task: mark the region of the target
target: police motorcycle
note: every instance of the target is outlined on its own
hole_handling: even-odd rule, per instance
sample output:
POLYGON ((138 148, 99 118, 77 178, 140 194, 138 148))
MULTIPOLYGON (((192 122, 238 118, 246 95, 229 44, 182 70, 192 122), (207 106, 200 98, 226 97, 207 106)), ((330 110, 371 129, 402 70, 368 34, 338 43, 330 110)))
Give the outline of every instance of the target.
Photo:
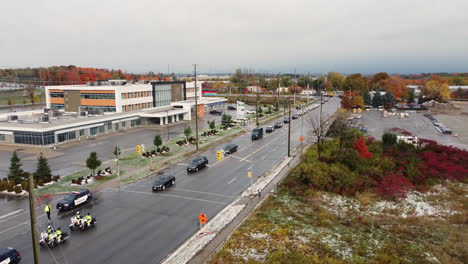
POLYGON ((71 222, 69 226, 70 230, 79 230, 84 231, 90 228, 94 227, 97 222, 97 221, 95 217, 92 217, 91 223, 88 226, 88 222, 86 218, 84 217, 80 217, 80 221, 79 222, 77 216, 73 216, 70 220, 71 222))
POLYGON ((59 234, 58 234, 54 231, 51 233, 50 234, 46 231, 45 231, 40 234, 40 238, 39 243, 41 246, 47 246, 50 248, 52 248, 66 241, 69 237, 68 233, 64 232, 60 233, 61 237, 59 239, 59 234))

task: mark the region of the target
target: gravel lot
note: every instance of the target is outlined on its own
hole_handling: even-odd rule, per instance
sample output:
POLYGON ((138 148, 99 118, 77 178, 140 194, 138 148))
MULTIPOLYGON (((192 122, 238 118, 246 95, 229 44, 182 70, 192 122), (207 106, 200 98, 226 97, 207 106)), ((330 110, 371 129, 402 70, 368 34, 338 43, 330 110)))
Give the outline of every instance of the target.
MULTIPOLYGON (((373 110, 362 113, 362 118, 358 122, 358 124, 364 124, 368 130, 367 134, 378 139, 380 139, 386 130, 392 128, 399 128, 404 129, 410 132, 414 135, 418 137, 437 141, 441 144, 448 145, 468 150, 468 141, 463 141, 459 138, 453 135, 445 135, 438 133, 433 124, 427 118, 423 116, 423 112, 418 113, 409 111, 409 117, 402 119, 396 116, 383 117, 382 111, 371 111, 373 110)), ((442 118, 439 121, 443 123, 453 130, 456 133, 460 133, 463 129, 466 134, 468 130, 468 122, 461 123, 458 116, 453 116, 453 122, 460 126, 464 126, 460 131, 449 122, 445 122, 442 118)), ((439 115, 434 117, 439 119, 439 115)))

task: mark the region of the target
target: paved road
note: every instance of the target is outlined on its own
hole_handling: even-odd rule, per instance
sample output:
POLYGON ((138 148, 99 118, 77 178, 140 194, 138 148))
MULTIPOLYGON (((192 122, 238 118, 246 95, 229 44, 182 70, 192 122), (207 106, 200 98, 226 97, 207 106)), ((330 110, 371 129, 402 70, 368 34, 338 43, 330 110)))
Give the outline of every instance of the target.
MULTIPOLYGON (((211 219, 250 185, 250 181, 246 175, 252 161, 254 180, 267 171, 277 162, 287 155, 287 125, 270 134, 266 134, 263 139, 252 141, 249 134, 236 138, 231 142, 239 145, 239 152, 216 163, 215 152, 223 146, 216 147, 202 154, 210 159, 210 167, 193 174, 187 174, 185 165, 189 161, 185 161, 166 170, 176 176, 176 185, 163 192, 151 193, 151 184, 155 176, 146 178, 126 186, 122 190, 108 189, 95 194, 93 201, 80 209, 82 213, 92 212, 98 219, 97 227, 93 230, 72 233, 70 239, 59 248, 41 249, 41 258, 43 263, 158 263, 198 229, 197 215, 203 211, 211 219)), ((32 250, 28 216, 27 203, 25 199, 0 202, 0 247, 12 246, 18 249, 22 254, 24 263, 32 263, 32 250)), ((73 212, 61 213, 53 211, 54 226, 66 227, 73 212)), ((298 138, 301 134, 301 119, 292 122, 292 146, 299 144, 298 138)), ((44 230, 47 222, 42 207, 37 209, 38 214, 39 230, 44 230)), ((323 113, 328 114, 336 111, 338 102, 334 100, 324 105, 323 113)), ((304 121, 304 135, 306 140, 312 136, 307 131, 308 123, 304 121)), ((304 117, 305 121, 320 111, 316 109, 304 117)))

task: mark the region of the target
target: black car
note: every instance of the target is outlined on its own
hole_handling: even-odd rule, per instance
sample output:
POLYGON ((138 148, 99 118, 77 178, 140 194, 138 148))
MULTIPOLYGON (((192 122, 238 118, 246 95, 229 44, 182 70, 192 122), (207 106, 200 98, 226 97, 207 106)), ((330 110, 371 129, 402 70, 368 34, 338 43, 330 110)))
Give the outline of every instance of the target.
POLYGON ((233 106, 228 106, 227 109, 230 110, 237 110, 237 108, 233 106))
POLYGON ((175 184, 175 177, 171 175, 161 175, 156 178, 152 186, 152 190, 154 191, 158 191, 165 190, 166 188, 175 184))
POLYGON ((210 114, 216 114, 221 115, 224 113, 220 110, 212 110, 211 109, 210 114))
POLYGON ((283 121, 285 123, 289 123, 290 119, 289 121, 289 117, 285 117, 283 121))
POLYGON ((190 172, 196 172, 200 170, 202 168, 206 167, 208 163, 208 161, 207 157, 203 156, 200 156, 195 158, 188 164, 187 171, 190 172))
POLYGON ((280 121, 277 121, 274 126, 276 128, 281 128, 283 125, 284 124, 280 121))
POLYGON ((21 256, 19 252, 13 248, 9 248, 11 247, 7 248, 0 248, 0 263, 13 263, 15 264, 20 262, 21 258, 21 256))
POLYGON ((237 151, 238 147, 238 145, 234 144, 229 144, 227 145, 223 148, 224 154, 231 154, 237 151))
POLYGON ((252 140, 259 139, 263 137, 263 128, 256 128, 252 130, 252 134, 251 136, 252 140))
POLYGON ((299 118, 299 114, 294 114, 293 116, 292 114, 292 119, 298 119, 299 118))
POLYGON ((275 130, 273 126, 267 126, 266 131, 266 133, 270 133, 274 131, 275 130))
POLYGON ((57 203, 57 209, 62 210, 69 210, 74 208, 79 205, 87 202, 91 200, 92 198, 92 193, 87 189, 81 189, 83 190, 76 191, 69 194, 57 203))

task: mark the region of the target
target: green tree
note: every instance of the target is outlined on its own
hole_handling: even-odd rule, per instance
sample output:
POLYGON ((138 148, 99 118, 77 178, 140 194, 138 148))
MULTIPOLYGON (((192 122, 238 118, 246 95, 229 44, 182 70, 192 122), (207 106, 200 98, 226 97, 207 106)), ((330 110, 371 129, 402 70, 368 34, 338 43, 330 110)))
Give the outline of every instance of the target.
POLYGON ((344 82, 344 89, 346 90, 350 88, 350 86, 353 92, 358 92, 361 94, 363 94, 367 89, 367 79, 360 74, 358 73, 354 73, 356 74, 352 74, 347 77, 344 82))
POLYGON ((408 98, 408 103, 412 103, 415 102, 415 94, 414 89, 410 89, 409 91, 408 98))
POLYGON ((21 168, 22 165, 18 156, 17 155, 16 151, 14 151, 10 160, 10 165, 9 169, 8 178, 10 181, 15 181, 15 183, 18 183, 22 181, 23 179, 24 172, 21 168))
POLYGON ((364 100, 364 104, 367 105, 372 105, 372 99, 370 94, 369 91, 366 91, 364 94, 363 98, 364 100))
POLYGON ((395 134, 386 132, 382 136, 382 144, 385 146, 396 146, 397 140, 397 136, 395 134))
POLYGON ((153 143, 158 149, 162 144, 162 140, 160 135, 156 135, 153 141, 153 143))
POLYGON ((267 87, 268 90, 276 90, 278 87, 278 79, 274 78, 272 80, 271 78, 268 82, 267 87))
POLYGON ((96 169, 101 165, 101 161, 98 159, 97 154, 96 152, 91 152, 89 157, 87 158, 86 163, 87 168, 88 168, 92 171, 92 175, 95 175, 95 169, 96 169))
POLYGON ((241 69, 236 69, 235 73, 232 77, 231 75, 230 81, 234 86, 238 88, 238 91, 243 91, 243 89, 247 87, 248 83, 244 74, 243 74, 241 69))
POLYGON ((8 105, 10 106, 14 105, 13 104, 11 97, 8 97, 8 105))
POLYGON ((383 99, 383 105, 385 109, 390 109, 394 107, 396 101, 394 97, 392 92, 391 91, 387 91, 384 96, 383 99))
POLYGON ((190 126, 187 126, 184 130, 184 135, 185 135, 187 139, 187 141, 192 133, 192 131, 190 127, 190 126))
POLYGON ((209 125, 210 129, 213 129, 211 130, 215 129, 215 121, 214 120, 210 122, 209 125))
POLYGON ((455 77, 450 81, 455 85, 464 85, 464 81, 461 77, 457 76, 455 77))
POLYGON ((297 85, 300 87, 307 87, 307 77, 302 76, 298 78, 297 79, 297 85))
POLYGON ((291 86, 291 77, 289 76, 283 76, 280 81, 281 86, 283 87, 287 87, 291 86))
POLYGON ((376 90, 372 99, 372 106, 377 108, 378 107, 383 105, 383 99, 381 95, 379 90, 377 90, 377 92, 376 90))
POLYGON ((52 175, 51 170, 48 164, 48 160, 43 155, 41 152, 38 158, 37 168, 35 172, 33 174, 34 179, 37 180, 41 179, 52 178, 52 175))

